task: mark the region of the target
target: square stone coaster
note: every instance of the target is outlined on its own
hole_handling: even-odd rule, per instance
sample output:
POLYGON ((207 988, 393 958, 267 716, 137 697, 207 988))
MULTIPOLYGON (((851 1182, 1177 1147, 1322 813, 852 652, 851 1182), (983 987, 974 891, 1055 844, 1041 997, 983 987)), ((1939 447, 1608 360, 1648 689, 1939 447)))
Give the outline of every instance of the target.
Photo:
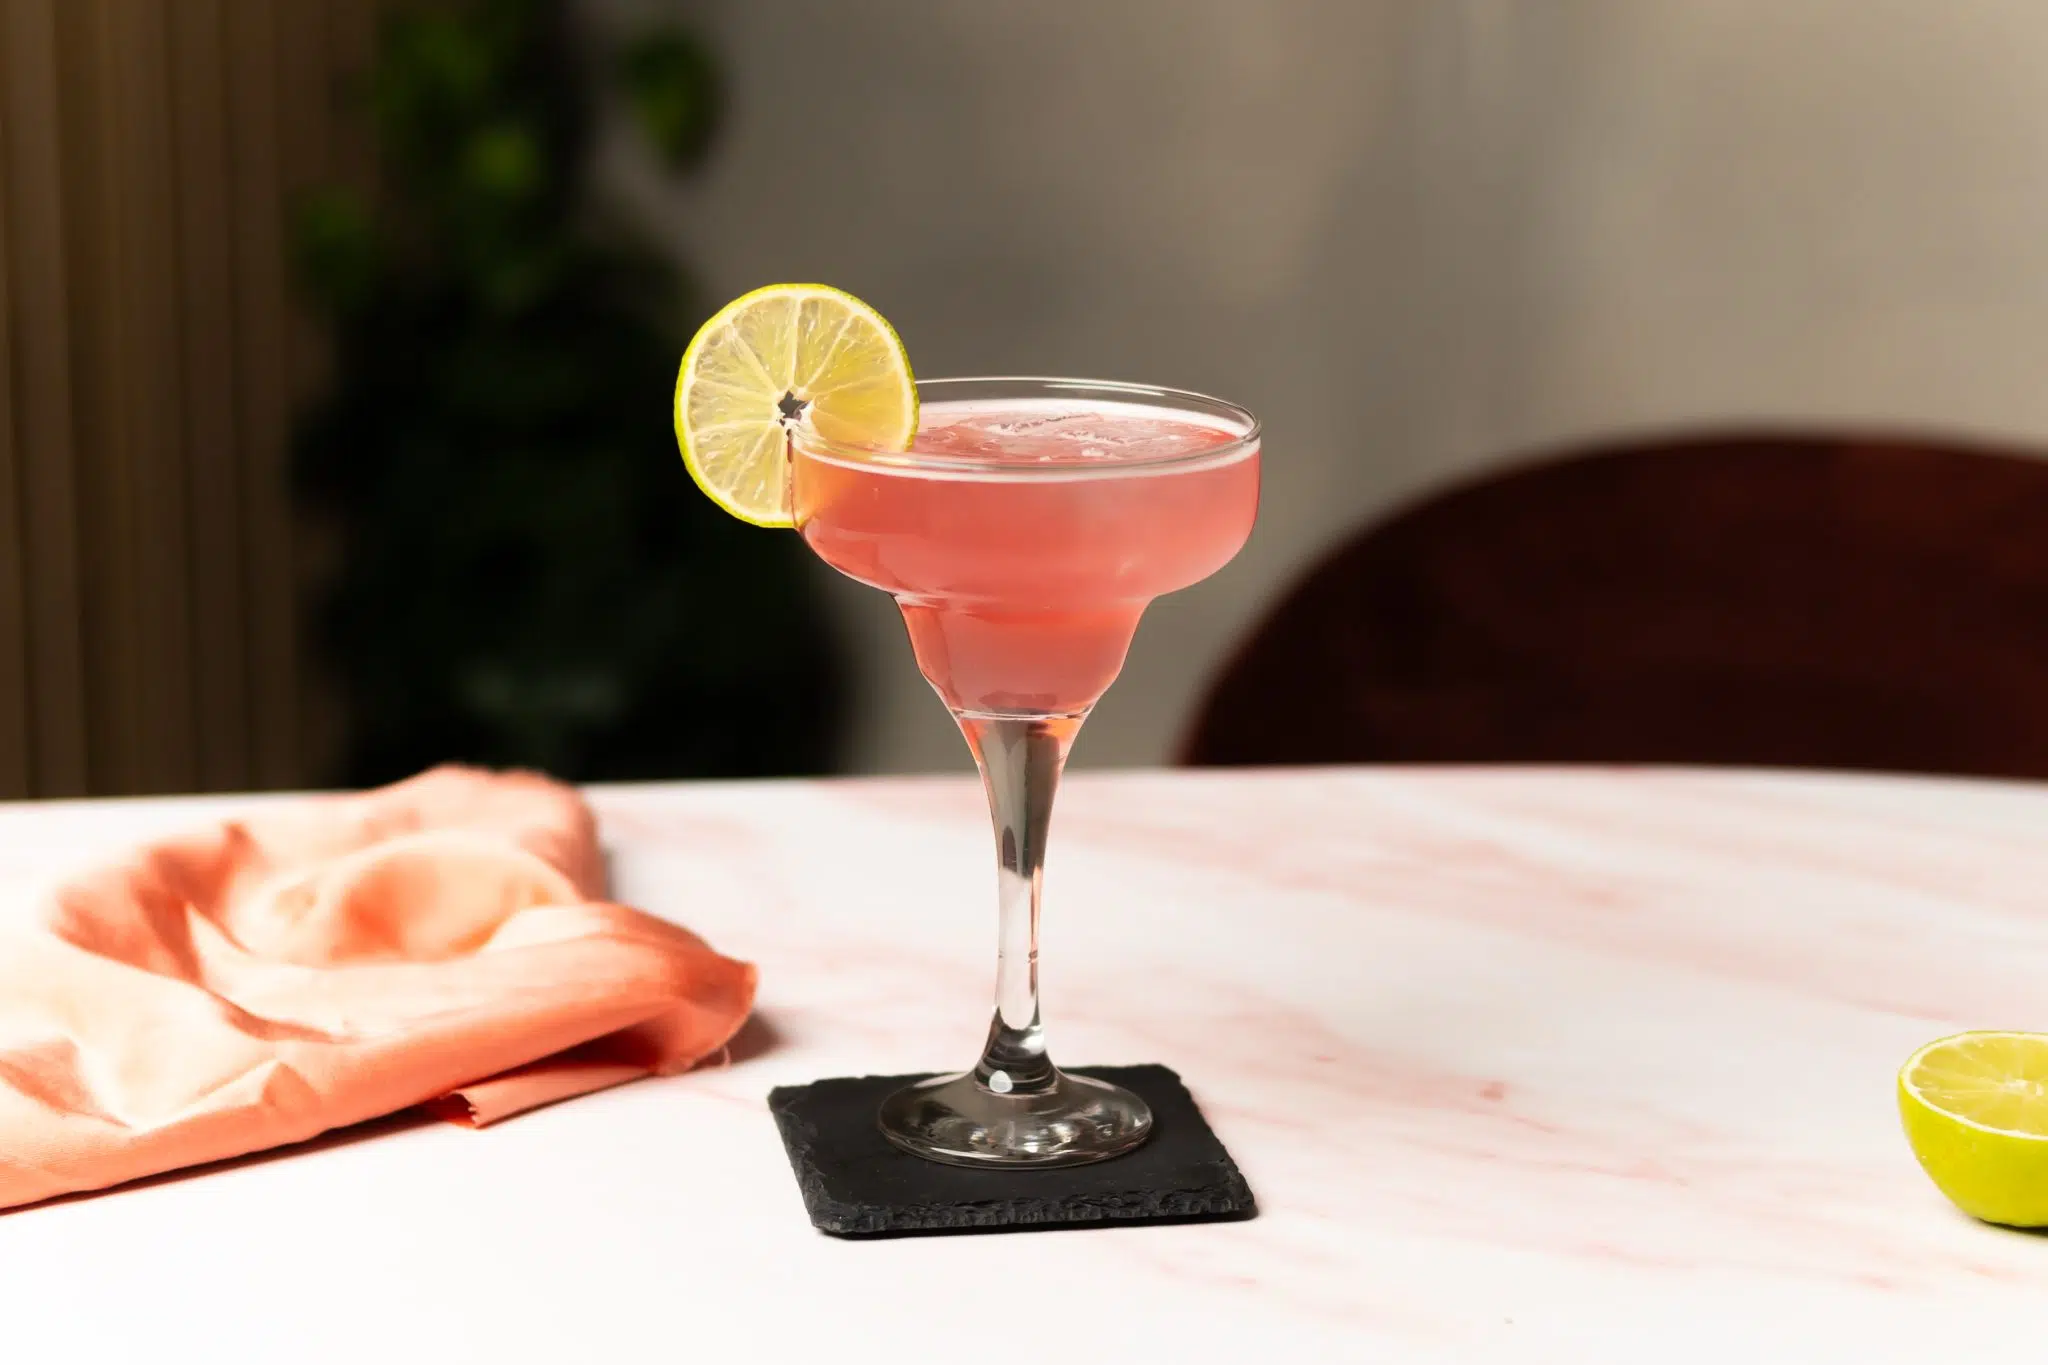
POLYGON ((1146 1100, 1154 1114, 1154 1132, 1144 1146, 1119 1158, 1083 1165, 1042 1170, 955 1167, 918 1158, 893 1146, 882 1136, 875 1117, 885 1096, 925 1075, 837 1078, 773 1090, 768 1097, 811 1219, 820 1230, 843 1238, 1172 1222, 1226 1221, 1255 1216, 1254 1195, 1175 1072, 1161 1065, 1076 1068, 1074 1072, 1125 1086, 1146 1100))

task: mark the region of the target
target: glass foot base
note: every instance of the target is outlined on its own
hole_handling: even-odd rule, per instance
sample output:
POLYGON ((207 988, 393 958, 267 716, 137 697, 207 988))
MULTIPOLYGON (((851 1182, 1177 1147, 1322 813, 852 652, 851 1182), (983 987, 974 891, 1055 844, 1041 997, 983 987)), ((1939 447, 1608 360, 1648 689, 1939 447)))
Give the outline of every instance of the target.
POLYGON ((1083 1164, 1121 1155, 1142 1145, 1150 1135, 1153 1117, 1145 1101, 1129 1091, 1103 1081, 1056 1072, 1051 1087, 1031 1094, 999 1094, 979 1082, 972 1073, 929 1080, 897 1091, 883 1102, 878 1117, 882 1133, 895 1145, 925 1159, 962 1166, 1049 1167, 1083 1164))

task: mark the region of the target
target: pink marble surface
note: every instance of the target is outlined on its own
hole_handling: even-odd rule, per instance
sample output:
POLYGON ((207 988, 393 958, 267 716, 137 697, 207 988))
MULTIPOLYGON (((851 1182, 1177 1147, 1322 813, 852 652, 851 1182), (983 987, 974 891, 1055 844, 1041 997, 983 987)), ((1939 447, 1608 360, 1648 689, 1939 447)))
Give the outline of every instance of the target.
MULTIPOLYGON (((1040 1358, 1034 1324, 1081 1335, 1090 1358, 1435 1361, 2040 1359, 2048 1240, 1972 1224, 1925 1183, 1899 1135, 1890 1088, 1895 1067, 1918 1044, 1958 1027, 2048 1027, 2048 789, 2014 785, 1731 772, 1392 771, 1082 776, 1062 796, 1049 875, 1045 991, 1056 1055, 1071 1062, 1164 1060, 1181 1070, 1244 1168, 1265 1209, 1253 1223, 847 1244, 811 1233, 761 1099, 771 1085, 824 1075, 966 1064, 985 1024, 993 939, 991 854, 978 790, 965 780, 651 786, 596 791, 622 897, 681 920, 763 967, 762 1013, 731 1066, 597 1095, 479 1133, 406 1121, 304 1152, 0 1217, 0 1317, 6 1345, 61 1344, 56 1360, 145 1359, 203 1340, 213 1360, 672 1358, 731 1345, 738 1360, 901 1359, 916 1338, 930 1359, 1040 1358)), ((17 878, 237 803, 217 800, 0 808, 0 877, 17 878)))

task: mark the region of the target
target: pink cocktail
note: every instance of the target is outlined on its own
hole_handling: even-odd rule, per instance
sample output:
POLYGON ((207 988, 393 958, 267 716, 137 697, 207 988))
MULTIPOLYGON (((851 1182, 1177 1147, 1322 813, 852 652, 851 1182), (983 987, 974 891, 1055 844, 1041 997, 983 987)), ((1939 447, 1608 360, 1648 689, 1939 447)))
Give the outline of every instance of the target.
POLYGON ((1085 715, 1118 674, 1144 608, 1153 598, 1205 579, 1237 554, 1252 528, 1259 498, 1259 434, 1251 414, 1215 399, 1135 386, 1052 380, 954 380, 921 383, 921 427, 907 452, 831 446, 801 428, 792 439, 792 500, 797 524, 811 548, 839 572, 893 594, 901 608, 920 668, 960 723, 983 773, 998 834, 1002 905, 997 1007, 983 1059, 973 1072, 911 1086, 884 1105, 881 1125, 893 1141, 921 1155, 962 1164, 1049 1165, 1102 1159, 1135 1148, 1150 1132, 1150 1115, 1139 1098, 1105 1082, 1060 1072, 1046 1055, 1035 981, 1038 885, 1052 797, 1066 753, 1085 715))
POLYGON ((1145 405, 1019 398, 1006 404, 927 400, 913 454, 900 460, 837 457, 797 447, 793 504, 805 540, 827 563, 852 578, 892 593, 901 605, 921 669, 946 703, 957 711, 990 714, 1079 714, 1092 705, 1115 678, 1144 607, 1155 597, 1204 579, 1234 556, 1251 529, 1257 506, 1259 450, 1236 430, 1145 405))

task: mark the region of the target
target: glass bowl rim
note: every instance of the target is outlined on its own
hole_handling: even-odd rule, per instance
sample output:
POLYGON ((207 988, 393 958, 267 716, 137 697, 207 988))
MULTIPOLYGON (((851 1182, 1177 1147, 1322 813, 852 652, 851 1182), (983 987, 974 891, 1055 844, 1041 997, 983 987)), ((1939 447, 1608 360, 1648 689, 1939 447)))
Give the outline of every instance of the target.
POLYGON ((1128 382, 1041 376, 967 376, 915 380, 920 404, 985 398, 991 401, 1071 397, 1165 409, 1207 419, 1204 423, 1233 433, 1230 442, 1189 452, 1087 465, 1053 462, 1031 464, 919 452, 915 437, 907 450, 891 451, 825 439, 805 420, 788 427, 791 449, 834 463, 883 468, 1002 476, 1005 480, 1119 477, 1132 472, 1227 464, 1259 446, 1263 426, 1250 409, 1195 391, 1128 382))

